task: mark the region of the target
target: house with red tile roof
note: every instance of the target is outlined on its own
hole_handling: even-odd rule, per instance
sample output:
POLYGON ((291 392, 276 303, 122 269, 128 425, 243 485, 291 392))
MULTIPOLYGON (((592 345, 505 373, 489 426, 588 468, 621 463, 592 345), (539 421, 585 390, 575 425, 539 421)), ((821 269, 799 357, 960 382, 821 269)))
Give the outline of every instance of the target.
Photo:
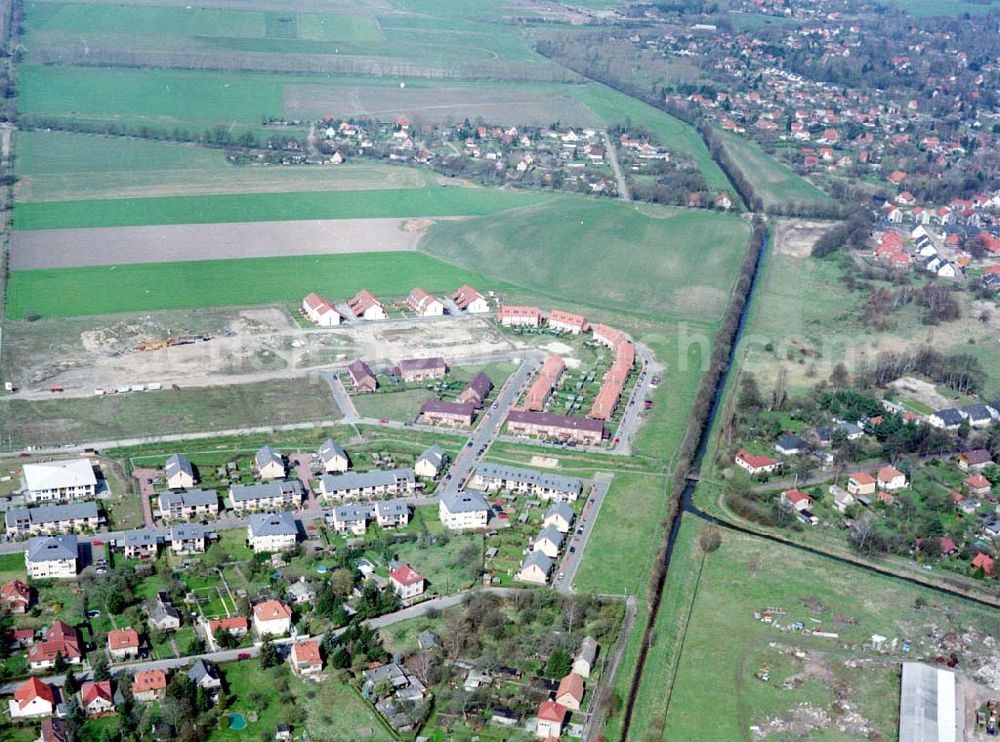
POLYGON ((986 496, 991 493, 992 483, 981 474, 976 474, 967 478, 963 481, 963 485, 969 494, 979 496, 986 496))
POLYGON ((373 294, 366 289, 362 289, 355 296, 348 300, 348 306, 352 313, 359 319, 372 320, 382 320, 386 319, 387 315, 382 304, 375 298, 373 294))
POLYGON ((579 711, 583 700, 585 689, 584 678, 580 675, 575 673, 571 673, 563 677, 556 692, 555 701, 561 705, 572 711, 579 711))
POLYGON ((798 511, 806 510, 813 505, 813 498, 807 494, 796 489, 792 489, 781 492, 780 501, 784 504, 798 511))
POLYGON ((552 700, 545 700, 540 705, 536 717, 536 735, 542 739, 558 738, 562 735, 563 727, 568 711, 566 707, 552 700))
POLYGON ((772 472, 779 466, 779 462, 765 455, 758 455, 752 454, 744 450, 739 450, 735 456, 735 463, 752 475, 772 472))
POLYGON ((268 600, 253 606, 253 624, 255 632, 260 636, 281 636, 290 632, 292 611, 287 605, 277 600, 268 600))
POLYGON ((334 326, 340 324, 342 317, 334 308, 330 302, 315 293, 310 293, 303 299, 302 306, 302 311, 307 318, 314 323, 321 326, 334 326))
POLYGON ((55 666, 57 657, 61 656, 67 664, 80 664, 82 660, 81 642, 78 634, 75 629, 57 619, 46 633, 44 641, 33 644, 28 651, 29 666, 32 671, 48 669, 55 666))
POLYGON ((136 673, 131 686, 134 698, 138 701, 147 702, 164 699, 166 695, 167 683, 167 678, 164 670, 141 671, 136 673))
POLYGON ((247 618, 242 616, 235 616, 223 619, 216 619, 208 621, 208 629, 210 633, 214 635, 220 630, 238 638, 245 636, 249 630, 249 622, 247 618))
POLYGON ((536 327, 540 326, 542 319, 541 310, 537 307, 509 305, 504 305, 496 315, 497 321, 503 326, 508 327, 521 326, 536 327))
POLYGON ((80 691, 82 708, 92 718, 113 715, 115 711, 111 682, 110 680, 84 682, 80 691))
POLYGON ((51 715, 55 708, 55 696, 51 686, 35 677, 31 677, 16 689, 12 700, 8 701, 9 712, 12 719, 21 719, 51 715))
POLYGON ((289 656, 289 660, 293 670, 296 674, 305 676, 317 674, 322 671, 323 667, 320 644, 315 638, 293 643, 289 656))
POLYGON ((559 355, 550 355, 544 362, 539 372, 525 396, 524 407, 530 411, 542 411, 549 396, 558 383, 566 367, 565 361, 559 355))
POLYGON ((414 570, 407 564, 403 564, 390 572, 390 582, 395 593, 404 601, 412 599, 422 594, 425 589, 425 578, 419 573, 414 570))
POLYGON ((974 570, 981 569, 986 576, 993 577, 996 571, 996 560, 983 552, 979 552, 971 561, 971 566, 974 570))
POLYGON ((407 301, 407 306, 420 317, 444 316, 445 311, 444 304, 438 299, 420 287, 415 287, 410 291, 407 301))
POLYGON ((19 579, 13 579, 3 584, 0 588, 0 608, 7 613, 21 615, 26 613, 31 601, 31 588, 19 579))
POLYGON ((574 334, 580 334, 589 330, 589 326, 584 316, 579 314, 572 313, 557 309, 551 310, 547 319, 547 324, 552 330, 574 334))
POLYGON ((109 632, 107 638, 107 642, 108 648, 112 661, 121 661, 138 657, 140 645, 140 639, 137 631, 131 627, 127 627, 122 629, 115 629, 109 632))
POLYGON ((472 287, 468 285, 462 285, 452 296, 452 297, 459 309, 471 313, 484 313, 489 312, 489 304, 485 297, 472 287))
POLYGON ((890 492, 907 487, 907 480, 905 474, 891 466, 887 465, 878 469, 876 482, 879 489, 890 492))

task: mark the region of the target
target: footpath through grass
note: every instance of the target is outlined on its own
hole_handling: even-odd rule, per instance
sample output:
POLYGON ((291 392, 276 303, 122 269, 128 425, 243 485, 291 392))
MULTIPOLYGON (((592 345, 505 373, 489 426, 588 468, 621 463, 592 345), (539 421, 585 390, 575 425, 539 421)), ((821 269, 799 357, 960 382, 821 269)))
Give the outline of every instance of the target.
POLYGON ((323 219, 397 218, 427 216, 462 216, 491 214, 511 208, 551 200, 552 194, 456 186, 450 187, 436 186, 421 188, 339 191, 227 194, 149 198, 106 199, 20 203, 15 205, 13 224, 15 230, 157 225, 162 224, 220 223, 323 219))
POLYGON ((418 284, 431 292, 452 292, 464 283, 481 286, 508 287, 477 273, 468 271, 418 253, 388 252, 141 264, 19 271, 10 274, 7 290, 6 318, 16 321, 34 313, 43 317, 68 317, 166 309, 257 305, 271 303, 297 303, 312 290, 341 302, 365 287, 381 298, 404 297, 418 284))

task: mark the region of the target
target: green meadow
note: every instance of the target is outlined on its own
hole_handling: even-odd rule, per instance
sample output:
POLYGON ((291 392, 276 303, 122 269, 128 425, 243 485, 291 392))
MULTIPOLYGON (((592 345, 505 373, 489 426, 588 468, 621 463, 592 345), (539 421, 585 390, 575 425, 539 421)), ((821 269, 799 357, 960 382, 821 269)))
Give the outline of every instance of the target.
POLYGON ((415 284, 433 292, 451 292, 464 283, 496 286, 498 281, 417 253, 401 253, 371 253, 143 264, 21 271, 10 274, 7 290, 7 318, 19 320, 32 313, 45 317, 66 317, 152 310, 299 302, 305 294, 319 289, 342 301, 364 287, 383 297, 405 297, 415 284))
POLYGON ((819 203, 831 203, 832 199, 820 189, 785 165, 763 151, 757 144, 746 138, 723 132, 722 139, 726 150, 733 158, 742 172, 749 174, 764 203, 765 210, 770 206, 795 202, 804 204, 819 203))

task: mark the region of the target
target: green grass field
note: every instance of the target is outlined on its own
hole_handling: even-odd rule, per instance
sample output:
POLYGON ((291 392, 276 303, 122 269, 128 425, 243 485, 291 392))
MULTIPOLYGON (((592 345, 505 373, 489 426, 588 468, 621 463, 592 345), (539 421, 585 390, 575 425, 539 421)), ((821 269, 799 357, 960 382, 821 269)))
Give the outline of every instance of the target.
POLYGON ((308 292, 321 290, 335 298, 346 299, 364 287, 385 298, 406 296, 415 284, 433 292, 453 291, 462 284, 500 286, 496 281, 418 253, 396 252, 165 263, 23 271, 11 273, 7 291, 7 318, 20 319, 33 312, 46 317, 65 317, 163 309, 251 305, 270 303, 299 303, 308 292))
POLYGON ((952 17, 965 14, 976 15, 984 14, 1000 6, 999 0, 983 0, 978 2, 962 0, 884 0, 881 4, 897 7, 918 18, 941 16, 948 16, 952 17))
MULTIPOLYGON (((869 655, 859 646, 876 632, 891 639, 914 641, 914 657, 935 656, 935 645, 927 639, 928 628, 946 615, 948 625, 970 627, 983 636, 997 631, 997 614, 923 589, 726 530, 720 549, 706 557, 670 696, 663 737, 670 739, 697 738, 708 725, 719 739, 742 739, 752 723, 789 715, 799 703, 831 711, 839 694, 872 725, 879 738, 895 738, 898 708, 898 660, 878 661, 851 669, 844 661, 869 655), (785 625, 800 620, 808 627, 838 633, 838 640, 782 633, 754 618, 753 611, 773 606, 786 609, 785 625), (763 664, 773 672, 769 684, 753 678, 763 664), (789 654, 797 647, 807 654, 801 661, 789 654), (783 688, 784 680, 796 676, 791 691, 783 688), (927 602, 925 607, 918 607, 917 597, 927 602)), ((664 620, 683 618, 685 611, 673 611, 670 602, 690 599, 684 590, 666 596, 664 620)), ((843 739, 852 737, 824 734, 830 730, 816 729, 808 738, 843 739)), ((648 710, 662 715, 665 698, 650 699, 660 707, 648 710)))
MULTIPOLYGON (((340 415, 330 396, 327 384, 298 379, 288 379, 283 381, 127 394, 110 397, 85 397, 36 401, 6 400, 0 407, 0 426, 4 431, 4 444, 10 443, 16 450, 24 445, 124 438, 144 435, 202 431, 337 419, 340 415)), ((134 507, 123 510, 123 517, 135 518, 134 507)))
POLYGON ((817 187, 765 152, 755 143, 746 138, 727 133, 721 133, 722 140, 727 151, 741 170, 749 176, 763 201, 765 209, 791 202, 803 204, 832 204, 832 199, 817 187))
POLYGON ((519 206, 557 199, 551 194, 492 190, 483 188, 429 186, 424 188, 284 193, 260 193, 152 198, 110 199, 21 203, 14 207, 14 228, 20 230, 203 223, 428 216, 460 216, 488 214, 519 206))
POLYGON ((194 145, 52 131, 22 131, 15 134, 17 182, 15 186, 15 202, 92 200, 234 193, 422 188, 431 185, 432 178, 426 171, 365 161, 354 161, 335 167, 283 167, 254 165, 237 167, 227 162, 223 151, 207 149, 194 145))
POLYGON ((745 253, 748 228, 738 217, 693 210, 679 210, 602 200, 598 202, 573 199, 531 206, 490 217, 436 224, 421 243, 420 249, 434 256, 552 296, 603 309, 621 309, 647 316, 689 317, 703 320, 717 317, 726 303, 734 271, 745 253))

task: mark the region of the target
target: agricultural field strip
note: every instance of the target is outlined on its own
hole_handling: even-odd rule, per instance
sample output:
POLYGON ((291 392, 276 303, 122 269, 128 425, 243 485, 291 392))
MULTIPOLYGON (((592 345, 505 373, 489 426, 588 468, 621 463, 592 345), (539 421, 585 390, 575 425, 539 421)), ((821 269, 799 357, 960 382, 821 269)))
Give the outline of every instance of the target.
POLYGON ((406 220, 398 218, 311 220, 207 224, 181 224, 148 226, 45 229, 16 232, 11 237, 10 271, 126 264, 286 256, 290 255, 335 254, 415 250, 422 235, 420 231, 403 229, 406 220))

